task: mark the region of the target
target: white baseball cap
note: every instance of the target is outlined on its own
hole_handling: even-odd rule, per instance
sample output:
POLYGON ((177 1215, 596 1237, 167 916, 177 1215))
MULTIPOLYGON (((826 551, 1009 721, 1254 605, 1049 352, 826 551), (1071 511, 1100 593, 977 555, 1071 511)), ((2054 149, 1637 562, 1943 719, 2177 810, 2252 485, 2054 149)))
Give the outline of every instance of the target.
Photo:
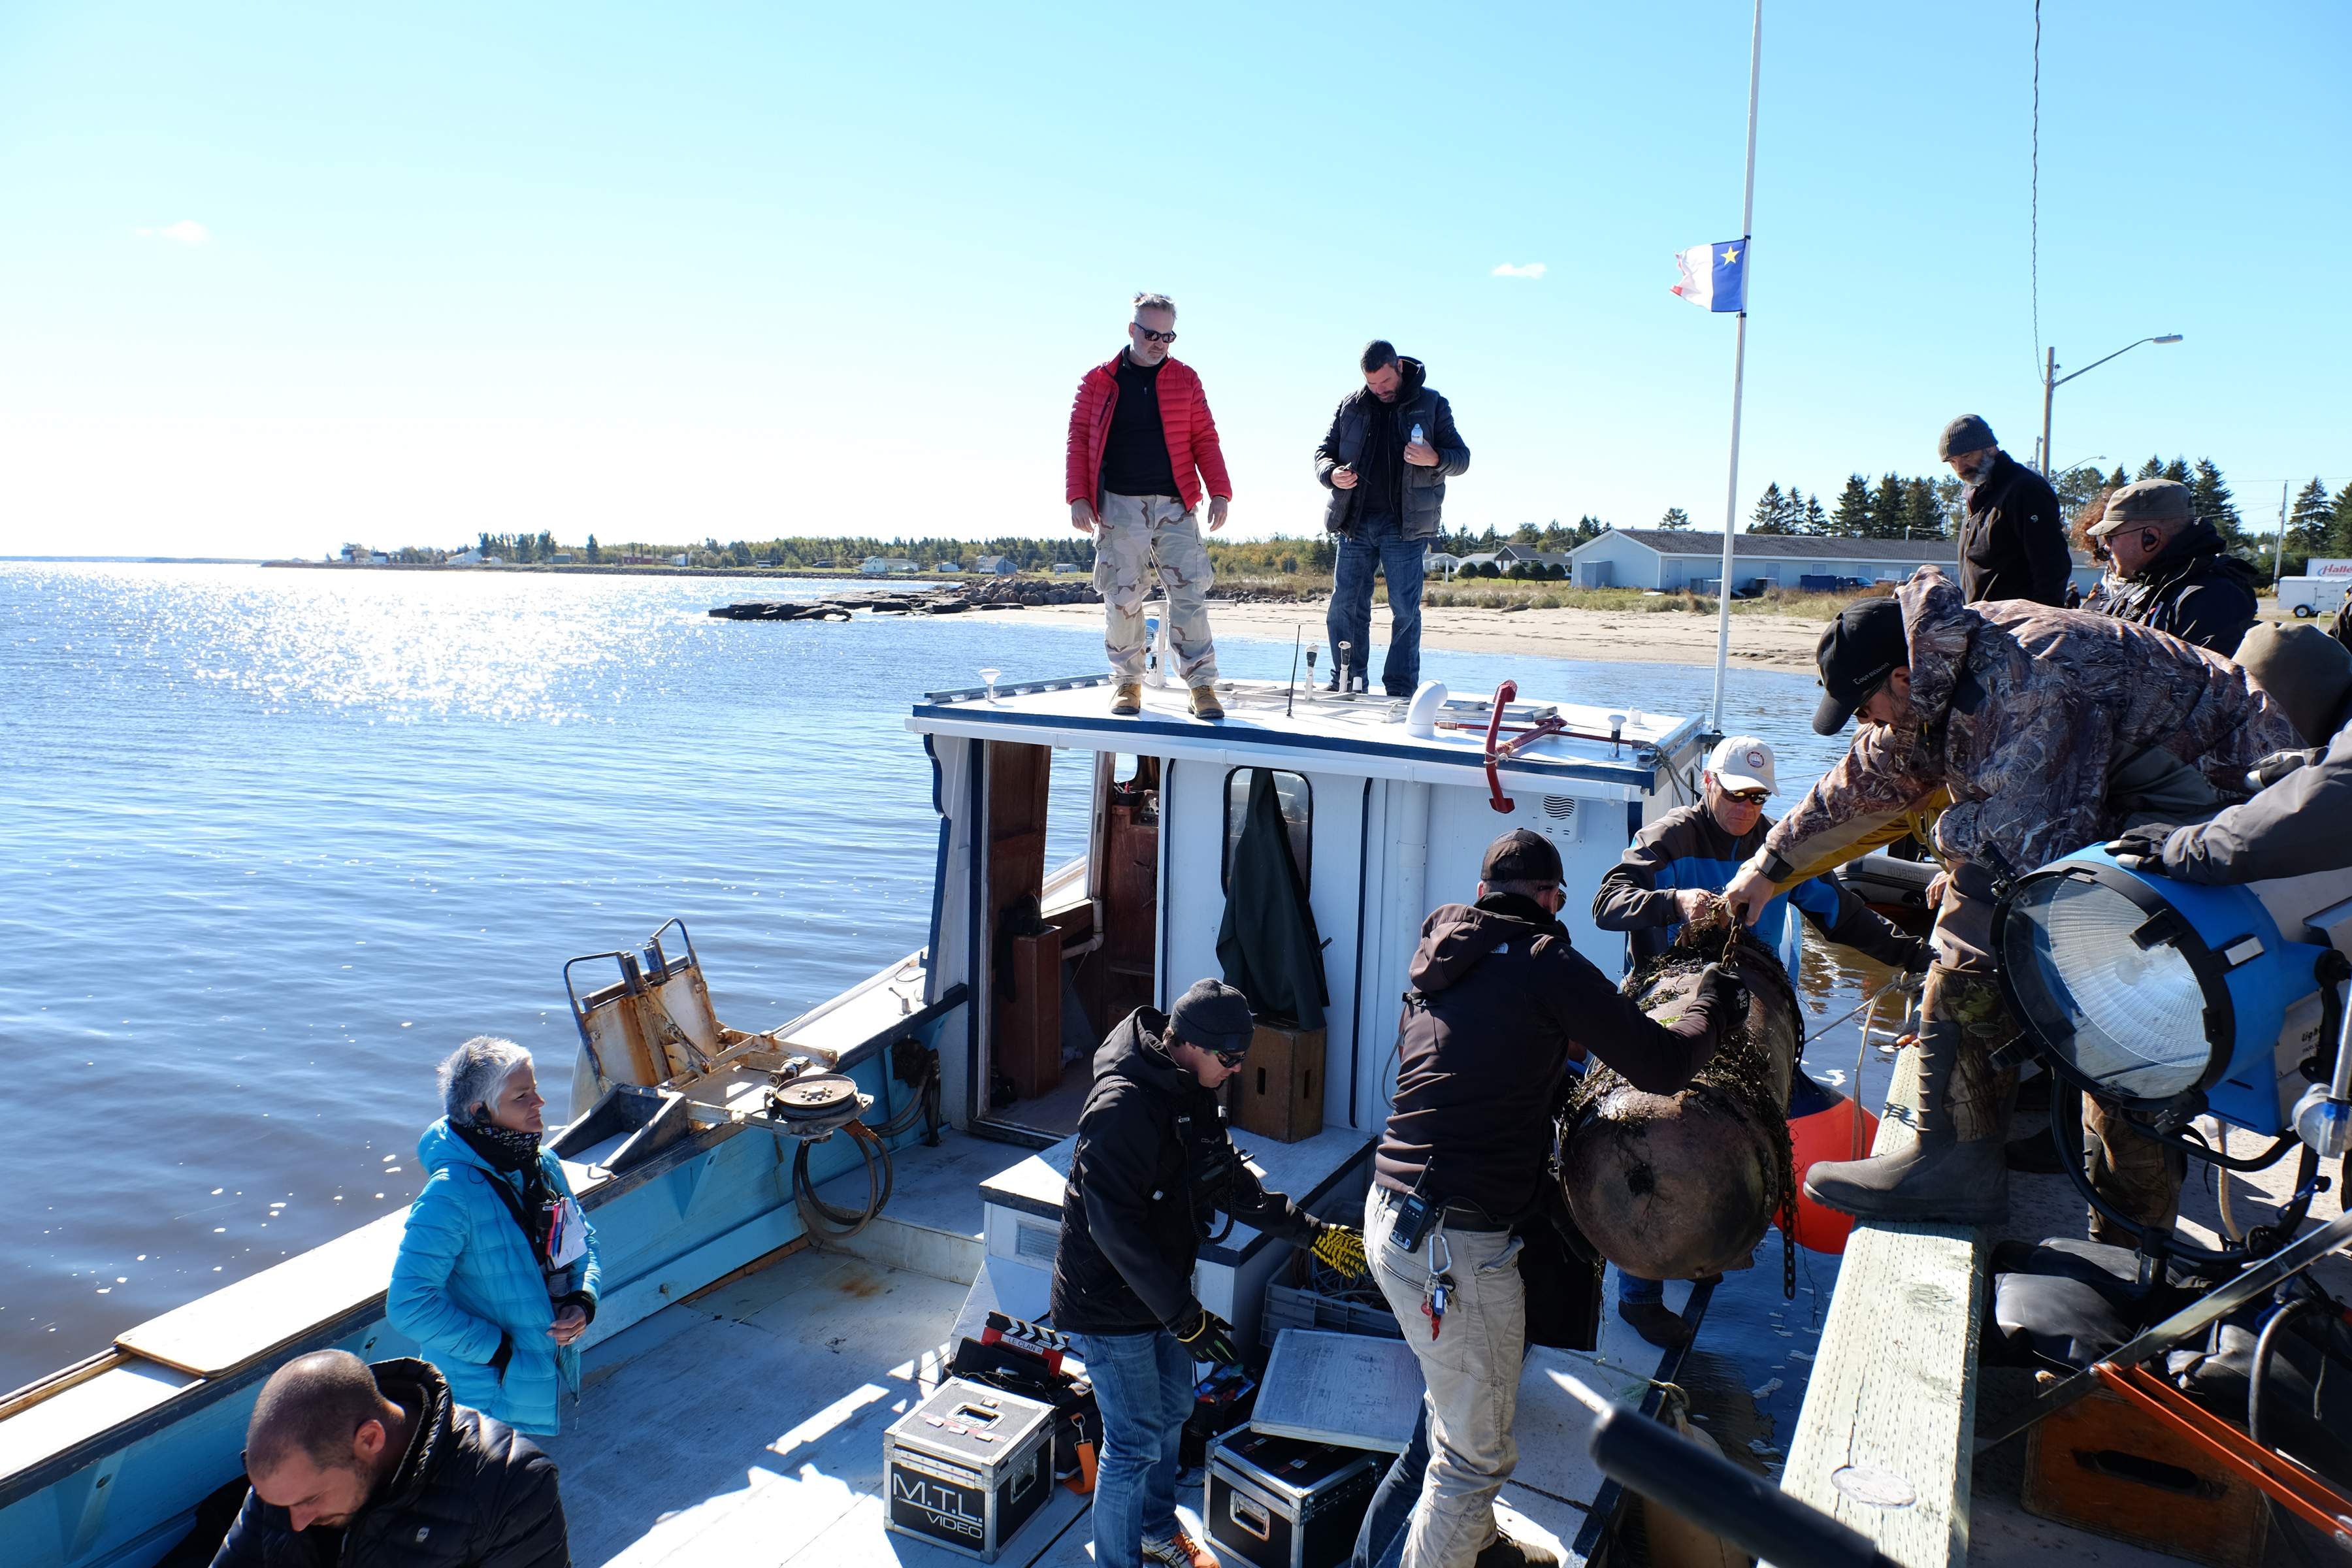
POLYGON ((1727 791, 1761 788, 1769 793, 1777 793, 1774 773, 1775 758, 1769 744, 1758 737, 1738 735, 1726 737, 1714 747, 1707 757, 1706 769, 1727 791))

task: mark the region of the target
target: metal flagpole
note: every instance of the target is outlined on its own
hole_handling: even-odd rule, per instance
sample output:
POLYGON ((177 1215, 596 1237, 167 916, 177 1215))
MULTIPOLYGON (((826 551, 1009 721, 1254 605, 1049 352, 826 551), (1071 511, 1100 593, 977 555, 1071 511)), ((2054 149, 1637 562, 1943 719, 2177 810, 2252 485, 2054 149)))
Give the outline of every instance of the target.
POLYGON ((1758 96, 1760 80, 1761 0, 1756 0, 1751 41, 1751 71, 1742 228, 1742 299, 1736 335, 1734 390, 1727 493, 1727 506, 1719 589, 1718 642, 1710 728, 1717 735, 1722 734, 1724 694, 1727 663, 1733 577, 1735 528, 1738 506, 1738 478, 1748 279, 1752 277, 1751 235, 1758 96))

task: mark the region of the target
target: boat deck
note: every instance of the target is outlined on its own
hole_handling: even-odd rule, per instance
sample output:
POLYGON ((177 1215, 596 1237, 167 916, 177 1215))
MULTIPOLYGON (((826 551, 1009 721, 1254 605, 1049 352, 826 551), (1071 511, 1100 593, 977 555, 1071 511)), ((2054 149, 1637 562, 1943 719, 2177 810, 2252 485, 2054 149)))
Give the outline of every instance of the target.
MULTIPOLYGON (((583 1567, 907 1564, 945 1565, 971 1560, 884 1529, 883 1429, 940 1382, 948 1336, 982 1258, 977 1168, 999 1169, 1017 1150, 949 1132, 938 1151, 910 1148, 898 1154, 898 1185, 887 1214, 856 1239, 793 1252, 702 1290, 596 1345, 586 1353, 583 1401, 546 1447, 562 1466, 573 1560, 583 1567)), ((1538 1348, 1530 1355, 1519 1396, 1521 1465, 1502 1502, 1525 1534, 1557 1545, 1572 1563, 1586 1560, 1572 1549, 1612 1494, 1585 1455, 1586 1415, 1549 1374, 1564 1369, 1619 1397, 1639 1402, 1660 1359, 1612 1317, 1600 1352, 1588 1355, 1538 1348)), ((1046 1509, 1022 1531, 1000 1562, 1020 1568, 1078 1568, 1091 1562, 1088 1501, 1060 1488, 1046 1509)), ((835 1203, 852 1198, 848 1177, 824 1192, 835 1203)), ((1185 1511, 1198 1527, 1198 1493, 1185 1511)))

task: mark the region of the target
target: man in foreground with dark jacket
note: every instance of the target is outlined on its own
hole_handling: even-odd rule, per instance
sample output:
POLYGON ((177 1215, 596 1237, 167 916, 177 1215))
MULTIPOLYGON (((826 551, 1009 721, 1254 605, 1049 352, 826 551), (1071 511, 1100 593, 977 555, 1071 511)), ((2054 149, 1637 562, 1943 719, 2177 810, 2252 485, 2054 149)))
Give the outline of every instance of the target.
POLYGON ((2000 449, 1987 422, 1971 414, 1951 420, 1938 440, 1938 458, 1948 462, 1966 488, 1958 551, 1960 583, 1966 603, 2014 598, 2063 607, 2073 565, 2061 507, 2053 490, 2038 472, 2017 463, 2000 449))
POLYGON ((330 1350, 301 1356, 280 1369, 264 1384, 248 1426, 244 1458, 252 1489, 213 1563, 218 1568, 570 1568, 566 1531, 555 1466, 536 1446, 503 1423, 456 1403, 438 1370, 422 1360, 398 1359, 368 1365, 348 1352, 330 1350))
POLYGON ((2110 494, 2100 520, 2085 531, 2104 542, 2123 582, 2121 592, 2099 605, 2102 612, 2166 633, 2230 658, 2257 618, 2256 600, 2264 574, 2253 565, 2231 555, 2212 523, 2195 518, 2189 486, 2158 478, 2125 486, 2110 494))
POLYGON ((1526 1306, 1512 1223, 1535 1212, 1550 1147, 1552 1110, 1569 1062, 1596 1055, 1648 1093, 1673 1094, 1713 1055, 1725 1021, 1744 1017, 1744 996, 1735 978, 1710 965, 1690 1011, 1670 1025, 1653 1021, 1573 947, 1557 915, 1565 903, 1559 856, 1549 838, 1521 828, 1498 837, 1486 852, 1475 906, 1444 905, 1426 918, 1401 1027, 1399 1079, 1366 1207, 1365 1246, 1376 1278, 1423 1371, 1431 1458, 1402 1556, 1402 1568, 1463 1568, 1554 1562, 1549 1553, 1498 1534, 1492 1504, 1517 1463, 1513 1423, 1525 1350, 1526 1306))
POLYGON ((1391 623, 1382 683, 1390 696, 1410 697, 1419 684, 1422 592, 1429 542, 1439 535, 1446 478, 1465 472, 1471 456, 1458 435, 1448 401, 1426 385, 1423 363, 1400 354, 1386 340, 1366 345, 1359 360, 1366 385, 1341 400, 1314 458, 1317 479, 1329 491, 1324 526, 1339 538, 1333 594, 1327 615, 1335 690, 1349 690, 1367 669, 1375 569, 1387 581, 1391 623))
POLYGON ((1181 1427, 1194 1407, 1194 1363, 1242 1363, 1230 1324, 1202 1308, 1190 1286, 1198 1251, 1221 1211, 1241 1225, 1313 1249, 1317 1257, 1347 1273, 1364 1271, 1360 1234, 1304 1215, 1282 1194, 1265 1192, 1234 1149, 1221 1116, 1217 1090, 1240 1068, 1255 1028, 1242 992, 1205 978, 1183 994, 1170 1015, 1141 1007, 1116 1027, 1097 1054, 1067 1183, 1051 1296, 1054 1327, 1076 1337, 1102 1415, 1104 1436, 1093 1500, 1095 1563, 1100 1568, 1217 1568, 1217 1558, 1192 1538, 1174 1511, 1181 1427))

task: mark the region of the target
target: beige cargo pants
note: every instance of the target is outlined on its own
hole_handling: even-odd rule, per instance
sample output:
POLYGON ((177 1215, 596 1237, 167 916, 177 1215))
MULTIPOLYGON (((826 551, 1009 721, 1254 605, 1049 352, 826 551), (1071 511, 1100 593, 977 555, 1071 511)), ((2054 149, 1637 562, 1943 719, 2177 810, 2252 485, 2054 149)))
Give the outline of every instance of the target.
POLYGON ((1517 1264, 1524 1242, 1509 1233, 1433 1229, 1419 1249, 1407 1255, 1389 1244, 1396 1211, 1393 1195, 1375 1183, 1366 1201, 1364 1247, 1383 1296, 1395 1313, 1424 1376, 1430 1455, 1419 1502, 1411 1516, 1401 1568, 1468 1568, 1496 1536, 1495 1499, 1516 1467, 1515 1402, 1526 1353, 1525 1291, 1517 1264), (1446 1313, 1433 1340, 1423 1310, 1433 1263, 1454 1281, 1446 1313))
POLYGON ((1172 496, 1131 497, 1104 492, 1099 501, 1094 585, 1103 595, 1107 617, 1106 650, 1115 682, 1140 681, 1146 668, 1145 600, 1155 583, 1167 592, 1171 675, 1190 688, 1213 684, 1218 674, 1205 595, 1213 576, 1195 513, 1172 496))

